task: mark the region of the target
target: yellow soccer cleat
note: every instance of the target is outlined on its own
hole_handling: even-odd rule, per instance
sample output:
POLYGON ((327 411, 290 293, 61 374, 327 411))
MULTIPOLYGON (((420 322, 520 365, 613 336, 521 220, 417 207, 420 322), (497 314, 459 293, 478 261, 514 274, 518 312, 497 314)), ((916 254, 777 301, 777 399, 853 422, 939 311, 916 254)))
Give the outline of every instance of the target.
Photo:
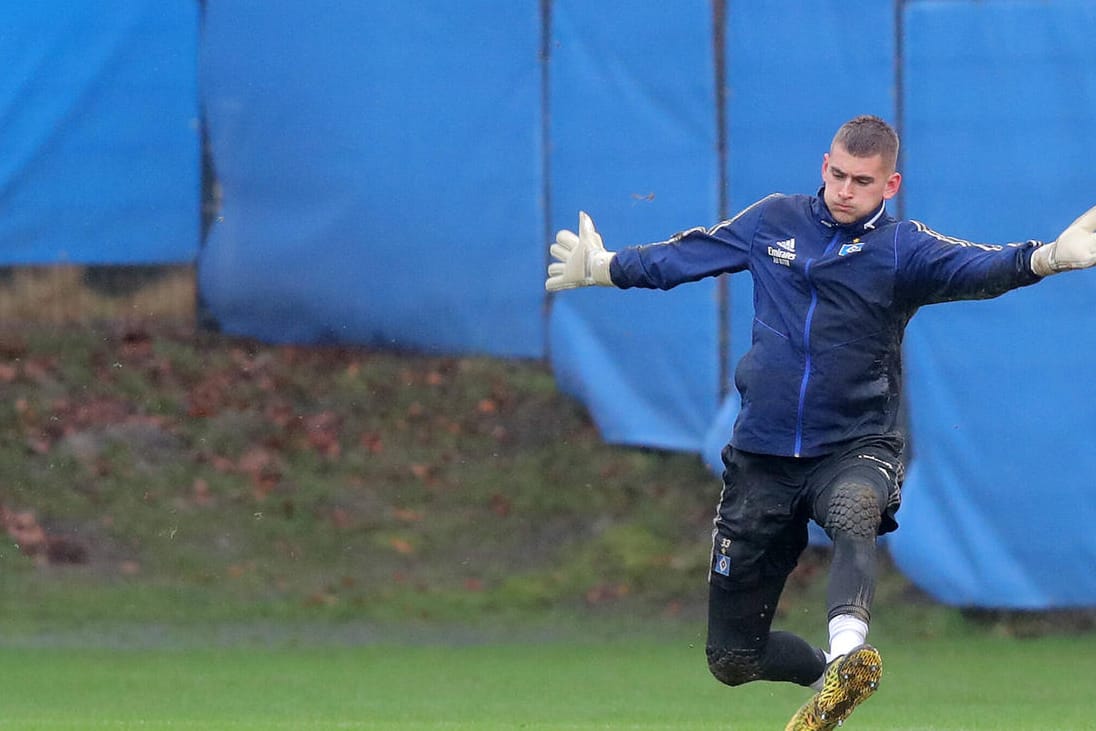
POLYGON ((784 731, 831 731, 843 723, 857 706, 876 691, 882 674, 882 663, 880 653, 871 645, 861 645, 845 655, 835 659, 828 666, 823 677, 823 687, 801 707, 788 723, 784 731))

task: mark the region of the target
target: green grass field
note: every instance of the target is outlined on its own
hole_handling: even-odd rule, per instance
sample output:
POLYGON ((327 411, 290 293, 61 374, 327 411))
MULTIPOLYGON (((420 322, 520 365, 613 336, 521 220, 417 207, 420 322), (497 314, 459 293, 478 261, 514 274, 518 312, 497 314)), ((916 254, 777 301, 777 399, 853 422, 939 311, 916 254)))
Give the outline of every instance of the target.
MULTIPOLYGON (((208 335, 195 337, 130 330, 38 329, 0 336, 0 380, 9 407, 0 413, 0 731, 127 729, 488 729, 780 729, 808 694, 802 688, 758 684, 733 690, 720 686, 705 670, 702 635, 711 515, 719 481, 695 456, 605 445, 582 408, 559 393, 544 363, 399 355, 350 349, 276 347, 208 335)), ((884 654, 886 673, 880 693, 846 723, 846 730, 1095 729, 1086 705, 1096 669, 1096 623, 1086 617, 975 615, 935 603, 885 563, 876 595, 873 634, 884 654)), ((778 612, 780 627, 817 635, 825 630, 825 553, 809 552, 789 581, 778 612)))
MULTIPOLYGON (((563 642, 451 645, 294 646, 290 643, 214 648, 77 649, 53 647, 10 647, 0 650, 3 678, 0 728, 9 729, 568 729, 780 729, 807 693, 796 687, 760 683, 736 689, 723 688, 707 675, 699 641, 616 641, 596 643, 563 642)), ((1096 637, 1025 640, 986 637, 950 642, 935 640, 884 647, 885 677, 880 691, 845 724, 844 729, 943 731, 998 729, 1041 731, 1096 728, 1088 703, 1096 667, 1096 637)))

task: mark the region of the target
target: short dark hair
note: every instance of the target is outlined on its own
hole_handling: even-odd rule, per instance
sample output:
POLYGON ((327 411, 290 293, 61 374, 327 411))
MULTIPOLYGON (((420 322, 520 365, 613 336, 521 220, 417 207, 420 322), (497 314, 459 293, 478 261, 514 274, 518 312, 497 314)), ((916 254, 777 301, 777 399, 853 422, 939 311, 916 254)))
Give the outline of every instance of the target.
POLYGON ((840 144, 850 154, 857 157, 869 157, 879 154, 892 171, 896 168, 899 146, 899 139, 897 133, 885 120, 873 115, 860 115, 848 121, 839 128, 832 141, 832 145, 840 144))

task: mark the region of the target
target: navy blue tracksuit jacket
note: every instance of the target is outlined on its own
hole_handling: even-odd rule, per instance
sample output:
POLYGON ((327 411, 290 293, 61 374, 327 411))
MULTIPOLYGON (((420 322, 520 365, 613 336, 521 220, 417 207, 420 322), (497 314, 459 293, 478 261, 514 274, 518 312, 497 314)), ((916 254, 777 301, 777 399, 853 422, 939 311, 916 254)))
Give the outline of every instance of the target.
POLYGON ((888 215, 883 204, 875 214, 853 224, 839 225, 830 215, 820 194, 816 196, 772 194, 732 218, 710 229, 694 229, 676 235, 668 241, 623 249, 613 259, 609 272, 615 286, 667 289, 706 277, 748 270, 754 279, 754 317, 751 347, 736 369, 735 381, 742 403, 730 444, 743 451, 782 456, 810 457, 828 454, 850 440, 873 435, 897 435, 901 384, 901 346, 906 325, 920 306, 952 300, 990 298, 1041 279, 1030 270, 1030 257, 1041 241, 1002 245, 974 243, 938 234, 917 221, 900 221, 888 215))

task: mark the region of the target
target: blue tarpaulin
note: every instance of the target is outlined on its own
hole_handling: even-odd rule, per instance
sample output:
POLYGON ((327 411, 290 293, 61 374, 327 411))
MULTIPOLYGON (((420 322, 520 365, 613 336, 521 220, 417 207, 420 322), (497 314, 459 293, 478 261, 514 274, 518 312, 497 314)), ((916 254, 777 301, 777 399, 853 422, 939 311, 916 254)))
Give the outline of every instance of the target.
POLYGON ((108 3, 85 0, 38 0, 5 4, 0 42, 0 133, 5 145, 0 161, 0 264, 36 265, 57 263, 164 264, 192 262, 198 248, 199 210, 199 150, 196 63, 198 8, 194 0, 128 0, 108 3))
MULTIPOLYGON (((712 224, 771 192, 814 192, 834 128, 856 113, 878 113, 903 134, 903 190, 890 209, 953 236, 997 243, 1052 236, 1096 200, 1096 69, 1090 48, 1096 5, 1078 0, 928 1, 841 3, 586 2, 563 0, 380 3, 223 0, 206 3, 199 44, 198 2, 133 0, 104 3, 46 1, 9 7, 0 36, 0 118, 7 151, 0 165, 2 264, 197 262, 204 313, 226 332, 278 342, 359 344, 401 349, 550 359, 560 388, 584 401, 608 442, 698 452, 716 471, 737 410, 736 394, 725 394, 734 361, 746 351, 752 318, 752 291, 746 274, 687 285, 666 293, 595 288, 549 296, 543 290, 548 240, 587 210, 610 248, 657 241, 689 227, 712 224), (200 247, 198 117, 203 109, 223 207, 200 247)), ((1068 274, 989 302, 935 305, 914 317, 905 346, 913 457, 897 534, 887 541, 902 570, 933 595, 954 604, 1026 608, 1095 605, 1096 457, 1087 439, 1096 421, 1096 394, 1087 375, 1096 353, 1096 273, 1068 274)))
MULTIPOLYGON (((689 226, 718 221, 718 168, 711 10, 707 0, 661 5, 624 2, 602 3, 562 0, 555 2, 551 51, 551 138, 568 142, 551 146, 553 228, 577 229, 577 211, 585 206, 610 248, 665 238, 689 226), (667 53, 666 38, 673 38, 674 53, 667 53)), ((717 302, 713 280, 668 293, 595 291, 572 292, 553 298, 549 352, 561 388, 584 399, 604 436, 613 442, 699 451, 719 397, 717 302)))
MULTIPOLYGON (((931 306, 915 317, 907 337, 908 386, 915 452, 900 518, 903 525, 889 545, 901 569, 932 594, 951 603, 1029 608, 1096 605, 1096 542, 1091 527, 1096 519, 1096 452, 1089 445, 1096 422, 1096 394, 1087 377, 1096 352, 1096 272, 1058 276, 995 301, 931 306)), ((1096 69, 1089 32, 1096 27, 1096 5, 1086 2, 1032 2, 910 3, 907 14, 905 191, 909 214, 948 234, 981 241, 1050 240, 1079 213, 1096 203, 1096 169, 1089 163, 1096 148, 1096 69)))
POLYGON ((486 351, 505 356, 537 356, 543 353, 544 214, 542 204, 540 17, 537 3, 502 3, 483 0, 461 3, 281 3, 236 1, 209 3, 202 49, 202 77, 213 149, 224 198, 223 210, 200 257, 202 299, 225 331, 280 342, 338 342, 435 351, 486 351))

